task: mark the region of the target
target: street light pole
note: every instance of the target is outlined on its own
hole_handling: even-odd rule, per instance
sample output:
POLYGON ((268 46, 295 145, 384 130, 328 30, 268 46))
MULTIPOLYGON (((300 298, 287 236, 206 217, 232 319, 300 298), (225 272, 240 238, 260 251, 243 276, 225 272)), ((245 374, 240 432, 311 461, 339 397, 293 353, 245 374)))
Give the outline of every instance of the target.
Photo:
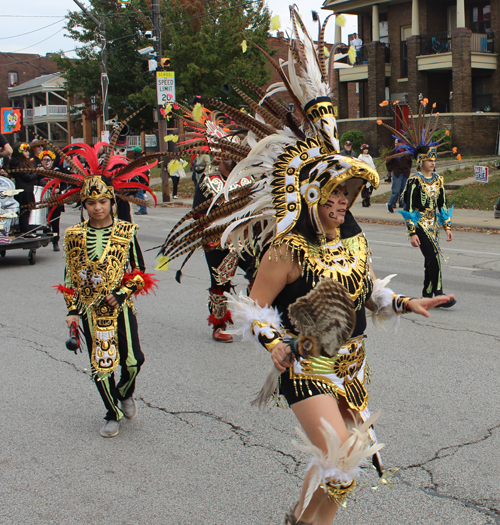
POLYGON ((106 130, 106 123, 109 119, 108 98, 108 93, 109 81, 107 73, 106 58, 106 40, 105 19, 104 15, 100 17, 100 21, 90 12, 84 6, 79 0, 73 0, 80 8, 96 25, 99 29, 101 38, 101 58, 102 56, 101 75, 102 98, 103 104, 103 126, 106 130))

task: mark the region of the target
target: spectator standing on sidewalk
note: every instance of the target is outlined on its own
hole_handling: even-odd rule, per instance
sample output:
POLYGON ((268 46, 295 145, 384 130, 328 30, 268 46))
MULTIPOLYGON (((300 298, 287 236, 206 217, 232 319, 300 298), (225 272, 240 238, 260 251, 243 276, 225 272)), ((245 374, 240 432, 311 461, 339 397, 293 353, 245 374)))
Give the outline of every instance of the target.
MULTIPOLYGON (((389 159, 386 163, 386 170, 391 173, 392 179, 391 195, 387 204, 388 210, 390 213, 394 213, 394 209, 399 201, 399 207, 403 209, 404 205, 402 195, 406 185, 411 170, 412 164, 411 156, 407 155, 403 155, 400 157, 394 157, 389 159)), ((395 148, 391 151, 390 155, 394 155, 400 151, 403 145, 402 141, 395 139, 395 148)))
MULTIPOLYGON (((358 157, 358 159, 363 161, 376 171, 372 156, 369 153, 369 144, 362 144, 361 149, 362 153, 358 157)), ((370 182, 367 182, 361 193, 362 201, 362 207, 371 207, 370 198, 373 191, 373 187, 370 182)))
POLYGON ((352 145, 350 141, 348 140, 344 142, 344 148, 341 150, 340 155, 352 157, 356 157, 356 154, 352 147, 352 145))

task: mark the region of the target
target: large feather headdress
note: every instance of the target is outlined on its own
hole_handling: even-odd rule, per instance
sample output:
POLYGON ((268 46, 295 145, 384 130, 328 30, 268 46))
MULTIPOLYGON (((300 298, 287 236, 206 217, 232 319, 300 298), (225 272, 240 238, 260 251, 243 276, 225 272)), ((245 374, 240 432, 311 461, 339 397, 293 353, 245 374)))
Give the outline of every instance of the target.
POLYGON ((130 119, 138 113, 131 115, 113 130, 109 143, 99 142, 92 147, 85 143, 73 143, 61 149, 43 138, 39 138, 40 143, 44 144, 61 157, 66 162, 70 169, 70 173, 41 168, 31 169, 15 168, 12 172, 27 171, 34 172, 52 179, 45 185, 42 195, 42 200, 33 206, 37 208, 52 207, 59 204, 67 204, 90 198, 97 199, 103 197, 113 199, 117 198, 138 204, 143 205, 145 201, 136 199, 134 194, 139 188, 151 194, 156 204, 156 197, 148 186, 137 181, 138 176, 148 179, 148 171, 157 164, 157 158, 166 154, 164 153, 147 155, 131 162, 124 156, 115 153, 115 145, 121 130, 130 119), (61 194, 58 191, 62 183, 71 184, 72 188, 61 194), (107 184, 101 177, 106 177, 111 181, 111 185, 107 184), (98 155, 103 150, 103 156, 98 155))
MULTIPOLYGON (((449 134, 448 129, 440 139, 434 141, 433 136, 436 131, 443 128, 439 125, 439 112, 434 112, 437 103, 433 103, 429 114, 425 114, 429 103, 428 98, 424 98, 420 101, 418 113, 414 114, 410 105, 408 105, 409 115, 408 121, 402 115, 404 114, 398 101, 394 101, 391 105, 388 101, 384 101, 379 105, 383 107, 389 105, 396 116, 396 120, 400 123, 401 129, 397 129, 378 119, 377 124, 385 127, 390 130, 394 138, 402 144, 396 148, 396 153, 387 157, 386 160, 396 157, 411 155, 417 160, 417 169, 421 169, 421 165, 424 160, 437 160, 438 152, 438 148, 441 147, 449 134)), ((456 147, 453 152, 456 153, 456 147)))
POLYGON ((250 43, 261 50, 280 76, 280 81, 270 86, 267 91, 246 80, 235 78, 258 98, 258 103, 240 88, 230 84, 254 113, 254 117, 215 99, 204 98, 203 102, 217 108, 248 133, 237 152, 225 141, 222 156, 237 162, 224 187, 215 197, 208 214, 203 219, 203 224, 194 224, 190 213, 176 225, 159 251, 171 259, 214 239, 220 239, 223 246, 230 238, 237 249, 248 244, 246 240, 251 239, 254 245, 261 246, 272 237, 279 238, 293 229, 305 204, 318 234, 324 233, 317 212, 317 206, 326 202, 334 189, 341 184, 348 190, 349 208, 368 181, 376 188, 379 183, 378 173, 360 160, 340 155, 334 106, 330 97, 334 63, 334 53, 327 57, 324 36, 327 21, 321 26, 317 44, 310 37, 294 5, 290 8, 292 31, 286 42, 289 50, 288 60, 278 62, 256 44, 250 43), (273 97, 283 91, 287 92, 296 108, 294 113, 273 97), (236 185, 241 179, 252 177, 255 182, 235 192, 236 185))

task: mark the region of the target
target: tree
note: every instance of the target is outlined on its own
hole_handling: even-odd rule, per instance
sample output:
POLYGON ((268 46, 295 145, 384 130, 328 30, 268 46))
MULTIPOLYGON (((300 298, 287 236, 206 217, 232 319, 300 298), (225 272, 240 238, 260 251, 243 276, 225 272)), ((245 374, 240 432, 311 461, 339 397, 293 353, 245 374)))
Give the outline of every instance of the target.
MULTIPOLYGON (((220 86, 234 76, 241 76, 261 86, 270 78, 265 58, 249 43, 247 51, 243 53, 241 44, 243 40, 250 40, 268 50, 267 40, 270 14, 263 0, 170 0, 160 3, 162 18, 162 44, 164 57, 170 58, 172 70, 176 72, 176 85, 177 99, 188 103, 196 94, 220 98, 233 104, 242 103, 237 95, 221 93, 220 86)), ((113 0, 90 0, 89 10, 97 18, 104 16, 106 21, 107 53, 107 66, 109 81, 109 103, 111 116, 115 111, 120 119, 146 104, 156 107, 156 99, 154 74, 148 71, 148 56, 140 55, 138 49, 150 46, 152 42, 143 36, 144 31, 151 30, 151 5, 149 0, 134 0, 125 6, 113 0)), ((70 37, 84 46, 75 51, 79 59, 68 59, 61 54, 54 59, 65 76, 66 86, 70 94, 79 94, 88 100, 94 96, 101 102, 101 55, 99 31, 95 24, 82 11, 70 12, 66 28, 70 37)), ((131 123, 132 128, 148 129, 152 127, 152 111, 142 111, 131 123)))
POLYGON ((267 40, 270 20, 269 11, 262 0, 251 2, 243 0, 170 0, 163 9, 164 23, 164 54, 171 59, 171 67, 176 73, 177 98, 187 101, 198 95, 220 98, 232 104, 240 104, 241 100, 237 95, 221 93, 220 86, 224 83, 231 80, 233 76, 245 78, 260 86, 264 85, 271 76, 266 67, 267 60, 259 51, 248 43, 247 51, 243 54, 242 45, 243 40, 248 40, 269 51, 267 40))
MULTIPOLYGON (((148 72, 147 61, 136 51, 143 46, 144 38, 141 33, 150 23, 148 18, 149 10, 144 0, 134 0, 134 4, 121 9, 121 4, 112 0, 92 0, 89 10, 97 18, 105 16, 106 38, 107 68, 109 80, 109 90, 108 99, 111 116, 116 112, 121 119, 146 103, 154 104, 154 77, 148 72)), ((84 100, 89 101, 93 96, 102 103, 101 80, 101 55, 99 30, 93 21, 88 18, 82 11, 70 12, 66 27, 69 37, 85 45, 77 49, 77 60, 58 55, 54 58, 65 78, 65 86, 70 94, 81 95, 84 100)), ((144 111, 131 122, 131 126, 141 128, 153 126, 151 112, 144 111)), ((92 112, 87 108, 87 115, 92 119, 92 112)))

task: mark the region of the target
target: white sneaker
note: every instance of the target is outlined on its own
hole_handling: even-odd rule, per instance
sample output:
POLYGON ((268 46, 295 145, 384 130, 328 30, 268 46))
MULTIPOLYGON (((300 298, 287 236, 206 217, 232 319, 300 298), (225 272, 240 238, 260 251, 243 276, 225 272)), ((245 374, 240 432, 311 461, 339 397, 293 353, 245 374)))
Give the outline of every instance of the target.
POLYGON ((102 428, 101 427, 100 434, 101 436, 106 438, 110 438, 115 436, 119 433, 120 427, 120 422, 115 420, 108 420, 102 428))
POLYGON ((137 415, 137 406, 135 401, 132 396, 120 402, 120 407, 125 417, 126 418, 130 420, 134 419, 137 415))

